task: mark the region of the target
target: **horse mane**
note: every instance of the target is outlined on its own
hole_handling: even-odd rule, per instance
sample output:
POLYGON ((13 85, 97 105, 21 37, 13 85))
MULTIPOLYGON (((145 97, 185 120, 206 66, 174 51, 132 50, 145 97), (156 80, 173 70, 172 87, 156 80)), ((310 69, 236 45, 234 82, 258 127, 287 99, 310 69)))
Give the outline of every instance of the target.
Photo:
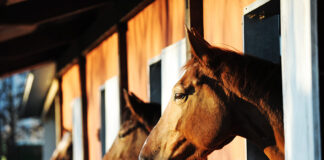
POLYGON ((205 76, 209 77, 217 81, 222 87, 238 97, 258 107, 260 111, 268 116, 270 123, 279 126, 283 128, 282 101, 281 70, 281 66, 255 57, 240 54, 240 53, 224 48, 214 47, 209 45, 210 51, 215 53, 210 60, 212 64, 204 64, 195 56, 189 60, 183 68, 183 71, 190 72, 191 76, 195 76, 198 78, 205 76))

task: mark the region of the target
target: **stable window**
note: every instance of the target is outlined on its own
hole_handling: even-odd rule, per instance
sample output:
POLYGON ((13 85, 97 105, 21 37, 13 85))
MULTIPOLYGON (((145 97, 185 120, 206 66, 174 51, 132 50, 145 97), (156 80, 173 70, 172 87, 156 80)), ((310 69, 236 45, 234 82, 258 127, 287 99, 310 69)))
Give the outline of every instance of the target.
MULTIPOLYGON (((281 63, 280 46, 280 0, 257 0, 257 1, 248 6, 244 10, 243 23, 244 33, 244 53, 246 54, 279 64, 281 63)), ((255 145, 251 141, 247 140, 247 160, 264 160, 268 159, 260 149, 255 145)))
POLYGON ((119 77, 115 76, 105 82, 105 84, 100 87, 100 94, 101 102, 100 106, 101 110, 101 127, 100 136, 102 147, 102 155, 103 155, 109 150, 118 134, 120 126, 121 120, 120 112, 119 83, 118 78, 119 77))
POLYGON ((149 61, 149 92, 150 102, 156 103, 161 105, 161 60, 160 56, 154 58, 149 61))

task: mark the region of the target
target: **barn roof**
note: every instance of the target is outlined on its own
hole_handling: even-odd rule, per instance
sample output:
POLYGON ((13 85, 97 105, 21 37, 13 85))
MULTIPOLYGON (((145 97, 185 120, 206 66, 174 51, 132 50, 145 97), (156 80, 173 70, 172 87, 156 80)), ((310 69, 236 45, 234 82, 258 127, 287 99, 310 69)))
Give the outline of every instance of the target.
POLYGON ((51 0, 0 0, 0 78, 22 71, 29 70, 34 76, 30 91, 21 111, 21 116, 25 117, 32 116, 38 116, 41 114, 45 100, 46 94, 55 75, 62 74, 74 60, 93 48, 110 35, 117 30, 117 25, 128 20, 147 5, 154 0, 51 0), (52 66, 50 62, 56 62, 55 68, 52 66))
POLYGON ((0 0, 0 77, 9 74, 50 61, 56 61, 58 65, 59 70, 61 70, 76 57, 77 57, 86 49, 92 46, 99 39, 108 34, 107 31, 120 22, 124 21, 134 15, 137 10, 150 3, 153 0, 73 0, 69 1, 61 0, 50 0, 46 1, 40 0, 0 0))

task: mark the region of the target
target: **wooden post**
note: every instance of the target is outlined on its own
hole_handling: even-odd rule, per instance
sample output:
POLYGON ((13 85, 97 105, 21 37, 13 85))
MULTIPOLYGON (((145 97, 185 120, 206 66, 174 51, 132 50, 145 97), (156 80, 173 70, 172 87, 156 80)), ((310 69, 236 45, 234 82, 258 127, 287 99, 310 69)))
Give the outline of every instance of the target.
POLYGON ((89 154, 88 156, 89 151, 88 144, 88 127, 87 123, 88 121, 87 110, 88 106, 86 88, 86 59, 84 56, 80 56, 78 59, 79 67, 80 71, 80 75, 81 93, 82 113, 82 119, 83 127, 82 125, 83 135, 83 141, 84 147, 83 145, 84 155, 84 160, 88 160, 89 158, 89 154))
POLYGON ((61 114, 57 117, 59 117, 59 123, 60 129, 59 133, 60 137, 59 135, 59 140, 57 141, 60 141, 63 135, 63 109, 62 111, 63 104, 62 106, 63 102, 62 87, 62 77, 60 77, 58 78, 59 82, 59 89, 58 93, 59 99, 59 114, 61 114))
POLYGON ((311 160, 321 160, 321 145, 319 108, 318 55, 318 43, 317 20, 317 0, 281 0, 281 33, 282 73, 283 95, 284 118, 285 138, 285 159, 288 160, 304 159, 311 160))
POLYGON ((126 37, 127 27, 127 22, 123 22, 123 23, 118 24, 117 28, 118 32, 118 48, 119 66, 119 84, 120 90, 119 88, 120 98, 120 107, 121 107, 120 111, 121 119, 121 123, 125 121, 124 116, 122 114, 125 109, 125 102, 123 94, 123 89, 129 90, 128 89, 128 79, 127 52, 127 41, 126 37))
MULTIPOLYGON (((204 37, 203 24, 203 0, 186 0, 186 17, 185 22, 188 29, 193 28, 195 28, 202 37, 204 37)), ((190 49, 189 42, 190 41, 186 40, 187 48, 187 59, 188 61, 191 57, 191 53, 190 49)))
POLYGON ((188 28, 195 28, 202 37, 204 36, 203 27, 203 0, 186 0, 186 24, 188 28))

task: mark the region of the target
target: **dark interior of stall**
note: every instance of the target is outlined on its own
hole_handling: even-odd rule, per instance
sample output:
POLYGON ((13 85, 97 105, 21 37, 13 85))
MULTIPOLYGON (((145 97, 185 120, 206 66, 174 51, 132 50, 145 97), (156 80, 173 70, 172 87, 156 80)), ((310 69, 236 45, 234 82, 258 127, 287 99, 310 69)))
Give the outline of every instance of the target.
MULTIPOLYGON (((248 55, 263 59, 277 64, 281 64, 280 45, 280 0, 274 0, 269 2, 268 2, 253 10, 244 15, 244 53, 248 55)), ((262 150, 261 150, 249 140, 247 140, 247 160, 266 160, 268 159, 265 155, 262 150)))

